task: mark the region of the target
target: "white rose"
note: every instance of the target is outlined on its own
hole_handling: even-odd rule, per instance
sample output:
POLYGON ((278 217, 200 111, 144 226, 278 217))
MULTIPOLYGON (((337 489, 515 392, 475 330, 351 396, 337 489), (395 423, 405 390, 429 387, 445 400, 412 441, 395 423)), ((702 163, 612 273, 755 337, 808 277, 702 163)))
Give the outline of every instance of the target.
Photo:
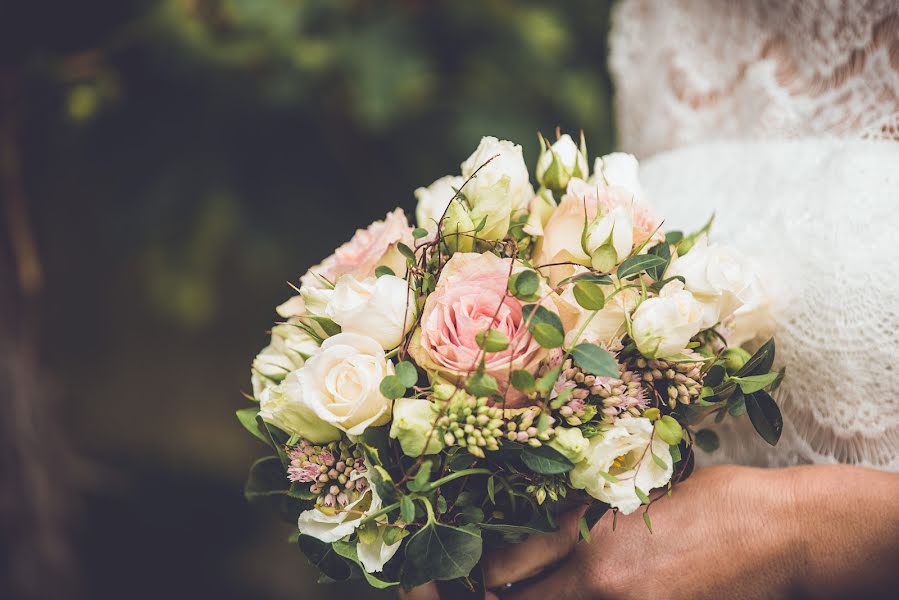
POLYGON ((402 538, 393 544, 389 545, 384 542, 384 534, 387 527, 378 527, 376 537, 372 540, 367 542, 363 542, 361 537, 357 544, 357 555, 365 570, 369 573, 374 573, 381 572, 384 566, 397 552, 402 542, 402 538))
POLYGON ((509 216, 525 211, 534 193, 524 159, 521 146, 508 141, 501 141, 494 137, 483 137, 476 151, 461 165, 462 175, 466 180, 477 171, 477 175, 467 183, 462 191, 471 206, 472 221, 477 224, 486 216, 488 225, 477 235, 484 239, 501 239, 508 233, 509 216))
POLYGON ((588 228, 587 237, 587 248, 594 257, 596 251, 604 245, 611 247, 614 251, 614 258, 610 255, 602 260, 603 264, 596 264, 596 259, 594 258, 594 267, 604 271, 608 271, 625 259, 633 249, 633 224, 631 213, 628 209, 619 206, 600 217, 588 228))
POLYGON ((427 187, 420 187, 415 190, 414 194, 417 200, 416 215, 417 225, 431 232, 436 231, 439 222, 450 202, 454 197, 456 193, 463 185, 465 178, 458 176, 444 176, 427 187))
POLYGON ((666 358, 684 351, 691 338, 702 330, 706 312, 704 308, 683 285, 682 281, 674 280, 665 285, 658 296, 643 301, 634 313, 632 320, 632 336, 639 350, 644 356, 652 358, 666 358))
POLYGON ((338 279, 324 312, 326 316, 342 327, 342 332, 362 334, 374 339, 386 350, 396 348, 413 325, 415 320, 415 301, 405 279, 390 275, 358 281, 353 275, 343 275, 338 279))
POLYGON ((673 472, 673 463, 668 444, 653 434, 653 424, 646 418, 623 418, 617 420, 612 426, 591 439, 584 460, 576 465, 570 473, 570 480, 573 488, 584 489, 593 497, 618 509, 624 514, 630 514, 640 507, 641 502, 636 493, 635 487, 647 494, 653 489, 666 486, 673 472), (607 473, 617 479, 614 483, 598 474, 607 473), (660 467, 653 458, 653 453, 664 463, 664 468, 660 467))
POLYGON ((729 317, 738 309, 751 300, 758 300, 760 285, 755 274, 744 257, 730 247, 718 244, 709 244, 707 238, 702 237, 686 255, 674 258, 666 270, 665 277, 682 276, 685 281, 685 287, 706 307, 706 317, 703 327, 707 328, 729 317))
POLYGON ((325 316, 328 304, 334 292, 333 288, 329 287, 319 287, 303 286, 300 291, 300 295, 308 314, 319 316, 325 316))
POLYGON ((351 435, 360 435, 368 427, 386 424, 390 418, 391 402, 379 392, 381 380, 394 372, 393 364, 387 360, 383 349, 377 341, 367 336, 354 333, 342 332, 324 341, 319 352, 311 358, 296 372, 299 385, 291 388, 290 393, 299 396, 295 399, 308 407, 323 421, 351 435))
POLYGON ((364 518, 371 512, 375 512, 381 508, 382 503, 373 486, 369 484, 368 490, 343 507, 337 507, 323 512, 318 507, 302 512, 298 519, 298 527, 301 534, 313 537, 325 543, 332 543, 342 539, 356 531, 364 518))
POLYGON ((594 165, 594 174, 590 182, 601 182, 611 187, 619 187, 628 191, 636 202, 643 202, 645 195, 639 177, 639 164, 636 158, 631 154, 616 152, 597 158, 594 165))
POLYGON ((307 358, 319 349, 319 342, 303 328, 303 318, 293 317, 286 323, 276 326, 272 329, 271 342, 253 360, 251 372, 254 397, 259 399, 261 393, 264 389, 278 384, 292 371, 302 366, 307 358))
POLYGON ((760 278, 753 277, 749 285, 741 294, 741 299, 744 303, 728 318, 723 320, 724 328, 723 334, 730 346, 740 346, 754 339, 762 337, 770 337, 774 330, 774 323, 770 296, 764 288, 760 278))
POLYGON ((312 409, 302 401, 302 397, 299 391, 298 371, 294 371, 278 386, 265 388, 259 396, 260 408, 259 414, 265 422, 276 426, 291 435, 297 435, 312 443, 319 444, 339 440, 341 436, 339 429, 321 420, 312 409))
POLYGON ((589 170, 586 154, 582 152, 568 134, 564 134, 548 148, 545 148, 538 161, 536 168, 536 178, 545 187, 556 190, 564 190, 572 177, 587 179, 589 170))

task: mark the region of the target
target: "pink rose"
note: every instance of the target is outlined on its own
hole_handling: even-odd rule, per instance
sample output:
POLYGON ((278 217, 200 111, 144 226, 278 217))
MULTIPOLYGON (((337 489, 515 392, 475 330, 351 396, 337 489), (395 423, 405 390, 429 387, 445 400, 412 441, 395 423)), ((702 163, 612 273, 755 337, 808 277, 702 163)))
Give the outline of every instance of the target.
POLYGON ((412 231, 402 210, 398 208, 387 214, 384 220, 374 222, 366 229, 358 229, 351 240, 338 248, 334 253, 301 277, 302 287, 320 288, 325 286, 318 277, 322 277, 333 283, 342 275, 351 273, 358 281, 374 276, 375 268, 382 265, 390 267, 399 277, 405 276, 405 259, 397 249, 397 244, 401 242, 412 248, 414 241, 412 231))
MULTIPOLYGON (((510 259, 503 259, 489 253, 455 253, 444 267, 434 292, 428 297, 423 310, 420 328, 413 337, 409 351, 419 366, 448 380, 459 383, 477 367, 480 350, 476 341, 476 335, 490 328, 498 330, 510 340, 509 347, 499 352, 487 353, 485 359, 485 372, 495 378, 499 384, 501 394, 505 394, 506 406, 512 408, 528 404, 526 396, 508 385, 511 371, 522 369, 534 373, 538 364, 548 353, 532 337, 524 321, 521 301, 505 294, 510 272, 510 259)), ((563 323, 572 321, 573 309, 552 294, 543 304, 548 308, 564 314, 563 323)), ((543 294, 550 290, 544 285, 543 294)), ((524 269, 518 265, 513 271, 524 269)))
MULTIPOLYGON (((581 237, 585 225, 593 222, 599 214, 606 214, 620 206, 629 211, 633 224, 633 245, 638 246, 648 239, 659 226, 659 221, 647 207, 637 203, 632 194, 622 187, 606 187, 602 182, 590 183, 574 177, 570 182, 558 206, 549 217, 543 229, 543 236, 539 243, 534 264, 539 265, 563 262, 572 262, 589 266, 590 258, 581 247, 581 237)), ((575 266, 558 265, 540 270, 554 285, 574 272, 575 266)))

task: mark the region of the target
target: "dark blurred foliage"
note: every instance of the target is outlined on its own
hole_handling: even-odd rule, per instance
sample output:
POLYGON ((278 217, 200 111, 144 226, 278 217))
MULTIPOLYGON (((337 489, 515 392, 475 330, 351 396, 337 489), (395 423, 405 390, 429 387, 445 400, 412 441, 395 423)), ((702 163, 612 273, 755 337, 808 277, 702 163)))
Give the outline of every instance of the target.
POLYGON ((607 5, 601 2, 282 0, 92 0, 49 2, 0 2, 0 153, 2 318, 3 486, 0 508, 4 521, 0 597, 6 585, 22 598, 325 598, 365 587, 319 587, 299 551, 285 542, 291 527, 243 503, 242 485, 248 466, 261 451, 232 416, 249 384, 249 363, 276 317, 272 308, 291 293, 284 280, 294 279, 350 235, 398 204, 412 211, 414 188, 456 171, 484 134, 521 142, 531 165, 537 160, 537 131, 585 129, 591 154, 609 150, 613 140, 606 61, 607 5))

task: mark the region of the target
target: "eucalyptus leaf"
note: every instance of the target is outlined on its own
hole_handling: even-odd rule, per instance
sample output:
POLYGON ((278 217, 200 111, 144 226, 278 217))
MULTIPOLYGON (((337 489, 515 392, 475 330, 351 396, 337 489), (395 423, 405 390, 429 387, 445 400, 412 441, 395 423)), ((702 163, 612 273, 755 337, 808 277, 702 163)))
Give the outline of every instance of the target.
POLYGON ((605 304, 605 297, 601 288, 595 284, 583 281, 579 281, 574 284, 573 294, 577 303, 586 310, 595 311, 601 310, 605 304))
POLYGON ((564 342, 564 328, 559 315, 549 310, 541 305, 534 304, 524 305, 522 310, 523 318, 527 321, 529 330, 534 338, 542 347, 551 349, 561 347, 564 342))
POLYGON ((521 391, 528 393, 534 391, 536 383, 534 376, 529 372, 525 370, 514 370, 511 375, 511 382, 512 386, 521 391))
POLYGON ((499 331, 494 329, 489 329, 476 334, 476 341, 479 347, 485 350, 485 352, 492 353, 499 352, 506 349, 509 344, 509 340, 507 336, 499 331))
POLYGON ((488 397, 498 392, 498 385, 496 379, 491 375, 481 372, 477 372, 469 377, 466 383, 466 390, 476 397, 488 397))
POLYGON ((418 372, 414 364, 409 361, 402 361, 396 365, 395 374, 400 383, 407 388, 413 387, 418 381, 418 372))
POLYGON ((531 300, 538 292, 540 285, 540 276, 534 270, 524 270, 515 274, 510 277, 509 284, 509 290, 511 294, 517 298, 524 300, 531 300))
POLYGON ((407 387, 396 375, 388 375, 382 379, 379 388, 381 394, 388 399, 397 399, 403 397, 405 394, 407 387))
POLYGON ((381 265, 375 268, 375 276, 378 278, 389 275, 391 276, 395 276, 393 269, 385 265, 381 265))

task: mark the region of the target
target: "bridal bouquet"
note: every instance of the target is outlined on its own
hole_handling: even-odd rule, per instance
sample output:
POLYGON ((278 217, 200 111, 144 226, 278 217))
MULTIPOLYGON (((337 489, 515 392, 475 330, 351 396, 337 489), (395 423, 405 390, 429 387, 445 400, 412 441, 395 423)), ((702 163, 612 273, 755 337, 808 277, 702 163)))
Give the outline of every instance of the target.
POLYGON ((553 529, 558 513, 588 504, 580 529, 584 538, 606 510, 626 514, 640 510, 651 534, 650 508, 692 472, 694 446, 710 452, 719 446, 716 434, 701 423, 746 416, 765 441, 776 444, 783 426, 778 407, 767 391, 777 386, 784 371, 773 371, 774 341, 743 349, 769 329, 763 285, 743 256, 708 239, 711 222, 694 234, 666 230, 646 204, 634 156, 616 153, 598 158, 590 171, 585 144, 557 134, 557 142, 542 141, 534 191, 520 146, 487 136, 461 167, 461 175, 444 177, 418 190, 415 228, 399 208, 363 230, 300 278, 297 294, 276 309, 282 320, 271 329, 271 341, 252 362, 252 406, 238 411, 239 422, 273 451, 252 466, 245 492, 249 500, 269 502, 296 526, 296 543, 329 581, 363 575, 373 587, 412 586, 440 580, 477 592, 482 584, 478 565, 483 550, 553 529))

